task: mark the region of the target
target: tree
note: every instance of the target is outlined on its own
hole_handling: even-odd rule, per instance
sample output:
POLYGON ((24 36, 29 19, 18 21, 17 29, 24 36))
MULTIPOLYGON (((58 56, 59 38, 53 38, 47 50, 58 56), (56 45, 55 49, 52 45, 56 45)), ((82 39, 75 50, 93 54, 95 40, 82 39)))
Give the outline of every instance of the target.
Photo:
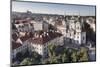
POLYGON ((77 51, 73 51, 71 55, 72 61, 73 62, 77 62, 78 58, 77 57, 77 51))
POLYGON ((87 34, 86 35, 87 38, 86 39, 90 41, 96 42, 96 34, 93 30, 88 23, 84 22, 84 27, 86 31, 87 34))
POLYGON ((78 57, 79 57, 78 61, 81 62, 85 62, 89 60, 88 57, 88 50, 87 49, 82 47, 78 53, 78 57))
POLYGON ((30 58, 26 58, 19 64, 22 65, 31 65, 32 64, 32 60, 30 58))
POLYGON ((44 59, 42 62, 42 64, 50 64, 50 61, 48 59, 44 59))
POLYGON ((50 44, 48 47, 49 55, 50 59, 54 54, 55 56, 55 50, 56 46, 54 44, 50 44))
POLYGON ((69 62, 68 61, 67 49, 65 48, 63 48, 63 51, 62 58, 61 58, 63 63, 65 62, 69 62))
POLYGON ((48 54, 49 53, 50 62, 51 64, 54 63, 58 63, 58 59, 56 55, 55 48, 58 47, 53 44, 50 44, 48 47, 48 52, 49 50, 48 54))
POLYGON ((62 60, 63 64, 65 62, 67 62, 67 55, 64 53, 62 56, 62 60))
POLYGON ((40 64, 41 62, 41 60, 42 56, 35 52, 32 52, 31 58, 33 62, 33 64, 40 64))
POLYGON ((20 52, 19 51, 16 55, 16 59, 19 61, 22 61, 23 59, 23 54, 20 52))
POLYGON ((52 64, 57 63, 57 58, 56 57, 52 57, 51 59, 50 57, 50 63, 52 64))
POLYGON ((25 52, 23 55, 24 58, 29 57, 29 52, 27 48, 25 52))

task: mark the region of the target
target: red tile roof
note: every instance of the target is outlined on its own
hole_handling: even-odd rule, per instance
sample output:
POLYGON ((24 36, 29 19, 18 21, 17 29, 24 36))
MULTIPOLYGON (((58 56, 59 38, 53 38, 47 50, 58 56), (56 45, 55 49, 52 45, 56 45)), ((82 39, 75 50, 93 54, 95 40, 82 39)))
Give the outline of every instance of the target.
POLYGON ((22 44, 14 42, 13 40, 12 42, 12 50, 13 50, 21 46, 22 46, 22 44))
MULTIPOLYGON (((23 45, 21 44, 16 42, 16 41, 18 38, 14 33, 13 38, 15 37, 16 40, 14 41, 12 41, 12 50, 13 50, 23 45)), ((28 35, 26 34, 25 36, 21 37, 20 38, 22 42, 23 42, 29 39, 30 37, 31 39, 32 34, 30 32, 30 35, 28 35)))
POLYGON ((59 33, 55 33, 49 32, 51 33, 47 33, 49 34, 45 36, 42 35, 42 37, 34 38, 35 39, 30 38, 29 41, 30 42, 37 44, 41 44, 42 45, 47 42, 54 39, 54 38, 62 36, 63 35, 59 33))
POLYGON ((15 34, 12 34, 12 39, 16 41, 18 38, 17 33, 13 33, 15 34))
POLYGON ((26 34, 25 36, 21 37, 20 38, 22 42, 26 41, 27 40, 33 36, 29 34, 29 35, 26 34))
POLYGON ((31 20, 26 19, 22 19, 20 20, 16 20, 15 24, 26 23, 30 23, 31 20))

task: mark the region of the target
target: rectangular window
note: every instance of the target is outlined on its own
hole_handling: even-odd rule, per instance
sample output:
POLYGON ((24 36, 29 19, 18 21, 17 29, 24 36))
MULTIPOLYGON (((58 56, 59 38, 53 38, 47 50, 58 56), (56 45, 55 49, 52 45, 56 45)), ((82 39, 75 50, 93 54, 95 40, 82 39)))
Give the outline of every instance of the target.
POLYGON ((70 32, 70 36, 71 38, 71 34, 70 32))
POLYGON ((83 37, 83 41, 85 38, 86 37, 83 37))
POLYGON ((79 42, 80 41, 77 41, 77 45, 79 42))
POLYGON ((79 38, 79 36, 76 37, 79 38))

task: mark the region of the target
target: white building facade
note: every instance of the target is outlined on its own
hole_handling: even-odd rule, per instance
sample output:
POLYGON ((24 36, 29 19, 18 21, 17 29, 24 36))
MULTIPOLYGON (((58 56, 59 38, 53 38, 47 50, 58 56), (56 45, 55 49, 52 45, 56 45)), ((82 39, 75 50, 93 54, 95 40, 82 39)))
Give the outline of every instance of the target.
MULTIPOLYGON (((35 38, 34 39, 30 39, 32 40, 28 42, 31 43, 29 45, 29 49, 36 52, 41 55, 42 55, 43 59, 44 58, 48 55, 48 45, 52 45, 50 44, 55 45, 61 45, 61 47, 64 43, 63 40, 64 42, 63 37, 64 36, 57 36, 54 38, 49 40, 47 36, 47 38, 42 40, 43 41, 44 42, 39 42, 38 40, 40 40, 42 39, 38 39, 37 41, 37 42, 33 40, 37 40, 35 38), (48 39, 47 41, 45 40, 48 39), (46 41, 46 42, 45 43, 45 41, 46 41)), ((42 38, 44 36, 40 37, 37 38, 42 38)), ((48 34, 48 36, 49 36, 49 35, 48 34)))
POLYGON ((33 22, 35 32, 36 31, 41 30, 48 31, 48 26, 49 26, 47 22, 45 21, 31 21, 32 24, 33 22))
POLYGON ((81 45, 81 44, 85 44, 86 42, 86 32, 82 30, 82 25, 83 25, 81 21, 77 20, 77 21, 73 19, 69 20, 68 21, 69 25, 69 29, 67 31, 67 38, 68 38, 70 42, 81 45))

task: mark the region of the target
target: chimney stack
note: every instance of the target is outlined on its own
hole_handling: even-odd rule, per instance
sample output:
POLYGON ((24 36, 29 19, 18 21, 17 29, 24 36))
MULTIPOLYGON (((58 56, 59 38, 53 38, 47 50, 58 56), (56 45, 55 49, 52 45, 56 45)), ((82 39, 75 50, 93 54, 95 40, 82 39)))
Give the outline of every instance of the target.
POLYGON ((47 36, 50 36, 48 35, 50 34, 46 33, 47 36))
POLYGON ((40 38, 42 38, 42 35, 40 35, 40 38))

